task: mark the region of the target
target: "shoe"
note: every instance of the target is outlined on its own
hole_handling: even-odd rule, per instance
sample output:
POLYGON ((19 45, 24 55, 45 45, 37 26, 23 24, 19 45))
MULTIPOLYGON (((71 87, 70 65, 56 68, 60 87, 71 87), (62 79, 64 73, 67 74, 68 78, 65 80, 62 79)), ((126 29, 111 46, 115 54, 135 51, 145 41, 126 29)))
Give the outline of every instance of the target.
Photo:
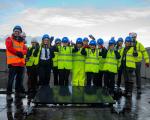
POLYGON ((7 95, 6 98, 7 101, 13 101, 13 97, 11 95, 7 95))

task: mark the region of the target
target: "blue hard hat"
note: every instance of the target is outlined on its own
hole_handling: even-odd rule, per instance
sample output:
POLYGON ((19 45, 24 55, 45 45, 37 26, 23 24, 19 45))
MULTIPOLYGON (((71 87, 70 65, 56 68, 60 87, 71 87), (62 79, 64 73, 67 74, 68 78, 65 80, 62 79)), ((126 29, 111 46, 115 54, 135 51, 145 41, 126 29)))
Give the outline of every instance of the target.
POLYGON ((132 42, 132 37, 128 36, 125 38, 125 42, 132 42))
POLYGON ((89 40, 86 36, 85 38, 84 36, 83 41, 88 41, 89 43, 89 40))
POLYGON ((48 34, 44 34, 42 38, 42 40, 46 38, 49 39, 50 39, 49 35, 48 34))
POLYGON ((62 40, 63 43, 68 43, 69 42, 69 38, 67 37, 63 37, 62 40))
POLYGON ((76 44, 82 44, 82 38, 77 38, 76 40, 76 44))
POLYGON ((95 45, 96 47, 96 41, 95 40, 91 40, 89 44, 90 45, 95 45))
POLYGON ((115 46, 115 41, 113 40, 109 40, 109 45, 110 45, 114 44, 115 46))
POLYGON ((98 46, 99 45, 103 45, 104 43, 103 39, 99 38, 97 41, 98 46))
POLYGON ((117 44, 119 42, 123 42, 123 38, 121 36, 119 39, 118 37, 117 44))
POLYGON ((109 41, 109 45, 114 44, 115 46, 116 42, 114 37, 113 36, 109 41))
POLYGON ((13 31, 18 30, 20 30, 22 33, 22 29, 21 26, 17 25, 13 28, 13 31))
POLYGON ((55 43, 61 43, 61 39, 60 38, 56 38, 55 41, 55 43))

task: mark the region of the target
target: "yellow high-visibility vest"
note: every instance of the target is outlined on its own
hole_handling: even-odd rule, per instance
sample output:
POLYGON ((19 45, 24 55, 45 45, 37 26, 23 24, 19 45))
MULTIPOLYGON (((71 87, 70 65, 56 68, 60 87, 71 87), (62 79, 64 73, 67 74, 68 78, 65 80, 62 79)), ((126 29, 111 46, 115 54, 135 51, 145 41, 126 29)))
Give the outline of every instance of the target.
POLYGON ((98 49, 95 49, 95 50, 94 54, 91 49, 86 49, 87 55, 85 58, 85 72, 89 72, 98 73, 99 71, 99 56, 98 49))

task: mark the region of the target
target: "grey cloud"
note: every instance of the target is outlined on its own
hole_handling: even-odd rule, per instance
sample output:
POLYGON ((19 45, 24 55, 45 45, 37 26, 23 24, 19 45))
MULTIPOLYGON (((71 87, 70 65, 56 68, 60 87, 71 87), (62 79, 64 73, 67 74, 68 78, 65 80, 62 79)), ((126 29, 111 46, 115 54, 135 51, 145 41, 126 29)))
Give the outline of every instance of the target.
MULTIPOLYGON (((2 33, 1 34, 11 33, 12 28, 10 28, 16 24, 20 24, 24 26, 23 27, 24 31, 26 31, 28 35, 36 36, 38 35, 42 35, 45 33, 59 37, 68 36, 75 41, 76 37, 83 37, 88 35, 89 34, 93 34, 97 37, 95 38, 101 37, 105 39, 105 40, 109 40, 111 36, 116 36, 116 38, 121 37, 119 36, 125 37, 127 36, 129 32, 133 31, 137 32, 141 41, 141 42, 146 41, 150 38, 148 35, 148 31, 150 31, 150 28, 145 26, 149 26, 150 10, 150 9, 146 8, 147 9, 127 9, 115 11, 102 11, 91 9, 72 9, 54 8, 34 9, 36 8, 33 9, 27 9, 22 12, 21 12, 16 16, 12 17, 6 24, 0 24, 0 28, 3 29, 2 33)), ((145 44, 150 46, 150 42, 149 44, 145 44)))

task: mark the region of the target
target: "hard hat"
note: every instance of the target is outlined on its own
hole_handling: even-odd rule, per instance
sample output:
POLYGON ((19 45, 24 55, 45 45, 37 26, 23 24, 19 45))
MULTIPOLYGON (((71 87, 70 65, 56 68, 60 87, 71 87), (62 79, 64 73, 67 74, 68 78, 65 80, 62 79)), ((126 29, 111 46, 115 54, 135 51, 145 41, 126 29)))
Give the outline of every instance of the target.
POLYGON ((132 42, 132 40, 131 36, 128 36, 125 38, 125 42, 132 42))
POLYGON ((68 43, 69 42, 69 38, 67 37, 63 37, 62 40, 63 43, 68 43))
POLYGON ((132 32, 128 34, 130 35, 128 36, 133 37, 137 37, 137 33, 133 32, 132 32))
POLYGON ((36 38, 32 38, 31 42, 33 42, 37 43, 38 42, 36 38))
POLYGON ((82 44, 82 38, 77 38, 76 43, 77 44, 82 44))
POLYGON ((114 44, 115 46, 116 42, 114 37, 113 36, 109 41, 109 45, 114 44))
POLYGON ((119 39, 118 37, 117 44, 119 42, 123 42, 123 38, 121 36, 119 39))
POLYGON ((98 46, 99 45, 103 45, 104 43, 103 39, 99 38, 97 41, 98 46))
POLYGON ((13 28, 13 32, 16 30, 20 30, 18 31, 22 32, 22 30, 21 26, 17 25, 13 28))
POLYGON ((49 35, 48 34, 44 34, 42 38, 42 40, 46 38, 49 39, 50 39, 49 35))
POLYGON ((26 37, 26 33, 24 32, 23 32, 19 35, 22 37, 26 37))
POLYGON ((89 44, 90 45, 95 45, 96 47, 96 41, 95 40, 91 40, 89 44))
POLYGON ((109 40, 109 45, 110 45, 114 44, 115 46, 115 41, 113 40, 109 40))
POLYGON ((85 38, 84 36, 83 41, 88 41, 89 43, 89 40, 86 36, 85 38))
POLYGON ((56 45, 58 43, 61 43, 61 39, 60 38, 56 38, 55 41, 56 45))

